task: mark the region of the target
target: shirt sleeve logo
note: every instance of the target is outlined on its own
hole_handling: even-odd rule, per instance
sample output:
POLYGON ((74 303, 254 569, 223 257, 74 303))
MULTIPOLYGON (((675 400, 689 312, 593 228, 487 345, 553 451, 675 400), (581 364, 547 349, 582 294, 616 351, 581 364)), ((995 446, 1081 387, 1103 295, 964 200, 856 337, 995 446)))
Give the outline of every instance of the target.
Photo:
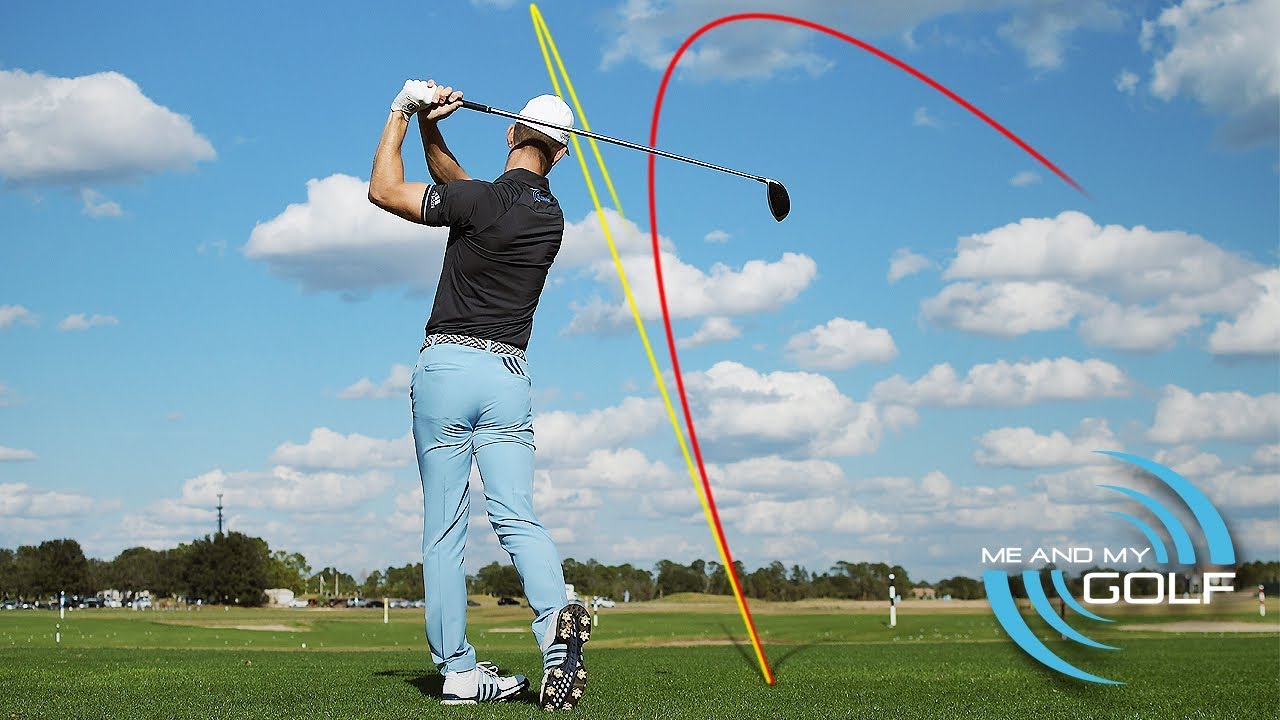
POLYGON ((543 190, 538 188, 534 188, 530 190, 533 197, 536 202, 548 203, 552 202, 552 198, 550 194, 543 190))

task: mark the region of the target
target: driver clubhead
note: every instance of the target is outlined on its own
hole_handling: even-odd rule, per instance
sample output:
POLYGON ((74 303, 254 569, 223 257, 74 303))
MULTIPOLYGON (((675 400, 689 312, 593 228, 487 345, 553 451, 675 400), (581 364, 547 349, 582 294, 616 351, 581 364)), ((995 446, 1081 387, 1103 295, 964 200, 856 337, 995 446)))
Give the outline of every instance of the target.
POLYGON ((766 179, 767 191, 767 197, 769 208, 776 221, 780 222, 787 217, 791 206, 788 192, 782 184, 774 180, 766 179))

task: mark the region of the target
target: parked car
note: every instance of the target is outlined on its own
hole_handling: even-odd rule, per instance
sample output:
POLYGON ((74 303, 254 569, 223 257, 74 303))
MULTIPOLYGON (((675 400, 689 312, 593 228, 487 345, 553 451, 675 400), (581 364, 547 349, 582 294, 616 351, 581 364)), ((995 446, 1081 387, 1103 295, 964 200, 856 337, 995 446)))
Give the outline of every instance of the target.
POLYGON ((103 601, 101 598, 93 597, 85 597, 78 603, 77 607, 84 609, 97 608, 103 607, 103 601))
POLYGON ((420 609, 425 608, 425 598, 413 601, 412 606, 420 609))
POLYGON ((375 599, 373 600, 368 600, 365 605, 365 607, 382 609, 384 606, 384 601, 380 599, 375 599))
POLYGON ((119 608, 123 607, 123 603, 120 600, 112 598, 106 598, 103 602, 103 607, 112 608, 119 608))
POLYGON ((616 606, 616 602, 607 597, 597 597, 593 602, 600 607, 605 608, 613 608, 616 606))
POLYGON ((467 606, 472 607, 478 607, 482 604, 478 602, 470 599, 468 599, 467 602, 467 606))
POLYGON ((344 607, 348 606, 349 600, 346 598, 331 598, 327 603, 327 607, 344 607))
POLYGON ((152 602, 150 598, 144 596, 131 601, 130 606, 140 610, 144 609, 148 609, 152 607, 152 602))
POLYGON ((513 598, 504 596, 499 598, 496 605, 503 606, 518 606, 520 605, 519 601, 513 598))
POLYGON ((288 606, 292 608, 305 608, 310 606, 311 601, 301 598, 296 598, 289 602, 288 606))
POLYGON ((366 598, 354 597, 349 599, 348 598, 346 605, 350 608, 361 608, 369 606, 369 602, 366 598))
POLYGON ((20 606, 16 600, 6 600, 0 603, 0 610, 15 610, 20 606))

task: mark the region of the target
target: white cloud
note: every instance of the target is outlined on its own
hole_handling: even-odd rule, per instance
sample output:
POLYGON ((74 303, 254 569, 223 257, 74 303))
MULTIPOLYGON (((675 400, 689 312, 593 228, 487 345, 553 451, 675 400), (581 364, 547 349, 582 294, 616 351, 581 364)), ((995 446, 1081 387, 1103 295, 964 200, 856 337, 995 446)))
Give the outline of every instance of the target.
POLYGON ((852 321, 838 316, 824 324, 793 336, 786 343, 787 356, 802 367, 822 369, 846 369, 861 363, 873 362, 880 363, 887 362, 898 356, 898 350, 889 331, 883 328, 870 328, 864 321, 852 321))
POLYGON ((363 377, 356 382, 340 391, 336 396, 340 399, 366 399, 400 397, 407 397, 412 377, 413 368, 405 364, 393 364, 386 378, 380 383, 375 383, 367 377, 363 377))
POLYGON ((876 384, 871 391, 872 401, 913 406, 1017 406, 1057 400, 1078 400, 1128 396, 1132 382, 1119 367, 1097 359, 1081 361, 1065 357, 1027 362, 1011 363, 1004 360, 973 366, 962 380, 949 363, 937 364, 918 380, 910 382, 899 374, 876 384))
POLYGON ((1024 11, 1016 15, 998 29, 998 34, 1009 42, 1024 51, 1029 67, 1040 69, 1055 69, 1062 65, 1066 42, 1070 35, 1077 30, 1114 31, 1122 26, 1123 14, 1110 6, 1109 0, 1043 0, 1032 4, 1024 11))
POLYGON ((0 407, 7 407, 13 404, 11 389, 0 383, 0 407))
POLYGON ((1280 467, 1280 443, 1267 444, 1257 447, 1252 455, 1251 461, 1256 465, 1267 467, 1280 467))
POLYGON ((7 462, 28 461, 37 459, 37 454, 28 449, 14 448, 4 446, 0 446, 0 462, 7 462))
MULTIPOLYGON (((905 36, 910 45, 910 31, 923 22, 970 11, 979 12, 1011 10, 1011 18, 1001 35, 1026 53, 1028 63, 1036 67, 1058 63, 1069 44, 1069 35, 1078 30, 1117 30, 1116 13, 1100 0, 1078 3, 1061 0, 1051 3, 1034 0, 922 0, 915 2, 831 2, 827 0, 790 0, 786 12, 865 38, 894 35, 905 36)), ((683 56, 679 69, 694 80, 766 78, 781 74, 822 74, 836 63, 816 49, 821 35, 810 30, 782 23, 744 22, 722 27, 699 40, 683 56)), ((654 70, 663 70, 680 42, 696 28, 726 13, 720 0, 624 0, 616 6, 610 25, 615 35, 607 42, 601 65, 606 69, 631 58, 654 70)), ((735 11, 777 12, 779 6, 772 0, 743 0, 735 5, 735 11)))
POLYGON ((305 472, 285 466, 277 466, 268 471, 240 471, 227 473, 219 468, 183 482, 180 503, 193 508, 207 507, 215 503, 219 493, 224 494, 224 504, 234 507, 297 513, 350 511, 353 507, 383 494, 391 485, 390 477, 383 471, 370 471, 356 475, 333 472, 305 472))
POLYGON ((943 274, 952 283, 920 304, 924 317, 940 325, 977 333, 1005 337, 1069 327, 1079 319, 1078 333, 1089 343, 1132 351, 1168 350, 1185 333, 1201 325, 1206 314, 1240 312, 1264 292, 1264 284, 1248 278, 1259 273, 1262 266, 1184 231, 1154 231, 1144 227, 1100 226, 1082 212, 1066 211, 1053 218, 1027 218, 984 233, 961 237, 954 258, 943 274))
POLYGON ((36 490, 24 483, 0 483, 0 518, 13 519, 35 519, 70 518, 88 515, 92 512, 107 507, 114 507, 114 502, 107 503, 83 494, 36 490))
POLYGON ((1171 307, 1130 305, 1126 306, 1112 302, 1101 302, 1094 305, 1079 324, 1079 333, 1088 343, 1122 350, 1141 351, 1155 351, 1171 349, 1183 333, 1202 324, 1200 315, 1193 312, 1181 312, 1171 307))
POLYGON ((1136 87, 1140 79, 1136 74, 1126 69, 1122 69, 1114 79, 1114 83, 1116 90, 1124 94, 1131 95, 1135 93, 1136 87))
POLYGON ((61 331, 83 331, 94 327, 119 325, 119 321, 117 317, 110 315, 94 314, 87 316, 81 312, 67 316, 57 324, 57 329, 61 331))
MULTIPOLYGON (((686 318, 710 315, 728 316, 773 311, 792 301, 813 282, 817 273, 816 263, 808 255, 786 252, 777 261, 749 260, 738 269, 717 262, 707 272, 681 261, 673 252, 662 251, 662 262, 668 305, 673 318, 686 318)), ((622 257, 639 312, 646 319, 661 317, 652 257, 648 253, 622 257)), ((622 327, 631 322, 630 310, 624 302, 608 302, 597 298, 588 304, 579 306, 566 331, 572 333, 594 332, 622 327)), ((612 288, 617 286, 616 271, 611 263, 598 262, 593 265, 592 272, 598 282, 612 288)))
POLYGON ((683 348, 692 348, 716 342, 722 342, 734 339, 741 335, 741 330, 729 318, 713 316, 705 319, 696 331, 692 335, 678 340, 677 345, 683 348))
POLYGON ((180 115, 146 97, 134 81, 114 71, 72 78, 55 77, 18 70, 0 70, 0 174, 15 183, 47 183, 81 185, 88 182, 130 179, 166 170, 190 168, 199 161, 213 160, 215 153, 208 140, 196 132, 187 116, 180 115))
POLYGON ((277 447, 270 458, 270 462, 296 467, 350 470, 407 466, 414 461, 415 453, 412 433, 407 433, 399 438, 388 440, 369 437, 358 433, 344 435, 324 427, 313 429, 307 442, 302 444, 286 442, 277 447))
POLYGON ((873 404, 856 402, 844 395, 828 377, 816 373, 778 371, 766 374, 736 362, 722 361, 705 371, 687 373, 685 379, 698 419, 699 435, 707 441, 709 447, 737 451, 749 449, 752 454, 802 451, 821 457, 869 454, 878 447, 884 428, 912 420, 904 416, 885 416, 873 404))
POLYGON ((894 527, 894 523, 884 514, 872 511, 853 503, 835 503, 826 498, 807 499, 788 501, 765 500, 745 506, 738 512, 732 513, 734 524, 741 532, 751 534, 795 536, 820 528, 842 534, 866 534, 886 531, 894 527))
POLYGON ((1049 281, 1035 282, 1012 281, 993 284, 963 282, 948 284, 936 296, 922 300, 921 309, 926 318, 939 325, 997 337, 1012 337, 1030 332, 1056 329, 1068 326, 1083 304, 1097 302, 1094 297, 1067 284, 1049 281))
POLYGON ((1014 187, 1025 187, 1030 185, 1039 183, 1041 179, 1040 175, 1034 171, 1024 170, 1017 173, 1009 179, 1009 184, 1014 187))
POLYGON ((925 256, 914 253, 908 248, 898 248, 891 259, 887 279, 891 283, 895 283, 901 279, 935 266, 934 263, 925 256))
POLYGON ((1221 321, 1217 324, 1208 341, 1208 349, 1214 354, 1222 355, 1245 354, 1262 354, 1273 355, 1280 352, 1280 270, 1273 269, 1262 273, 1255 274, 1252 279, 1263 290, 1230 321, 1221 321))
POLYGON ((15 325, 20 324, 35 326, 38 321, 37 316, 24 306, 18 305, 0 305, 0 329, 7 329, 15 325))
POLYGON ((1142 226, 1099 225, 1081 211, 1065 211, 1053 218, 1027 218, 986 232, 960 238, 955 258, 943 275, 948 279, 1058 280, 1065 282, 1094 284, 1099 288, 1140 295, 1203 292, 1217 289, 1253 264, 1195 235, 1181 231, 1155 231, 1142 226))
POLYGON ((920 106, 914 111, 912 119, 912 125, 918 127, 941 128, 941 123, 937 118, 929 114, 927 108, 920 106))
MULTIPOLYGON (((569 267, 592 266, 600 270, 612 270, 613 262, 599 213, 592 211, 576 222, 566 219, 563 239, 552 272, 569 267)), ((603 213, 616 249, 620 257, 637 256, 648 258, 651 266, 651 235, 632 221, 624 218, 611 208, 603 208, 603 213)), ((669 239, 659 236, 660 249, 671 251, 673 247, 669 239)))
POLYGON ((82 212, 87 215, 96 218, 121 216, 123 212, 119 204, 106 198, 100 193, 90 188, 82 188, 80 194, 83 205, 82 212))
POLYGON ((615 448, 626 441, 652 433, 665 419, 661 402, 655 398, 627 397, 618 405, 578 413, 560 410, 538 413, 534 419, 535 441, 538 452, 538 461, 552 466, 567 466, 582 462, 595 450, 615 448))
POLYGON ((1166 385, 1156 406, 1153 423, 1147 435, 1150 440, 1162 443, 1182 443, 1218 439, 1246 441, 1274 439, 1280 435, 1280 392, 1254 396, 1239 391, 1194 393, 1174 385, 1166 385))
POLYGON ((714 229, 706 234, 704 237, 704 241, 714 243, 726 243, 731 237, 731 235, 722 229, 714 229))
POLYGON ((255 226, 243 251, 248 258, 264 262, 274 274, 297 280, 305 289, 342 291, 353 297, 378 288, 405 287, 418 293, 434 289, 439 275, 448 228, 432 228, 407 221, 380 209, 367 200, 368 181, 347 175, 337 174, 307 181, 307 201, 290 205, 274 217, 255 226))
POLYGON ((1240 146, 1275 142, 1280 129, 1276 108, 1280 97, 1280 54, 1276 50, 1276 28, 1280 26, 1280 3, 1270 0, 1184 0, 1184 2, 1164 8, 1154 20, 1144 21, 1140 38, 1143 48, 1155 56, 1151 86, 1153 94, 1167 100, 1181 94, 1194 98, 1211 111, 1228 117, 1222 135, 1231 143, 1240 146))
POLYGON ((1048 435, 1040 435, 1030 427, 1007 427, 990 430, 977 439, 982 448, 974 452, 974 459, 980 465, 1024 468, 1105 462, 1105 457, 1096 453, 1097 450, 1119 450, 1121 445, 1110 429, 1106 420, 1099 418, 1085 418, 1070 436, 1060 431, 1054 431, 1048 435))

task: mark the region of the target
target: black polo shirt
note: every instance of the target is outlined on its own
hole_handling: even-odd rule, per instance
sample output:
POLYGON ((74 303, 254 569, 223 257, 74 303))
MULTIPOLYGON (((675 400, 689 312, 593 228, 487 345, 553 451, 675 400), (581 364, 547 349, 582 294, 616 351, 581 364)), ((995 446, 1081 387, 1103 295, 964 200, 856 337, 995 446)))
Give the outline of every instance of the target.
POLYGON ((457 334, 500 341, 527 350, 535 311, 549 270, 561 244, 564 227, 563 215, 545 177, 520 167, 506 172, 493 182, 466 180, 428 186, 422 202, 422 223, 431 226, 448 226, 450 230, 435 299, 426 330, 427 334, 457 334))

